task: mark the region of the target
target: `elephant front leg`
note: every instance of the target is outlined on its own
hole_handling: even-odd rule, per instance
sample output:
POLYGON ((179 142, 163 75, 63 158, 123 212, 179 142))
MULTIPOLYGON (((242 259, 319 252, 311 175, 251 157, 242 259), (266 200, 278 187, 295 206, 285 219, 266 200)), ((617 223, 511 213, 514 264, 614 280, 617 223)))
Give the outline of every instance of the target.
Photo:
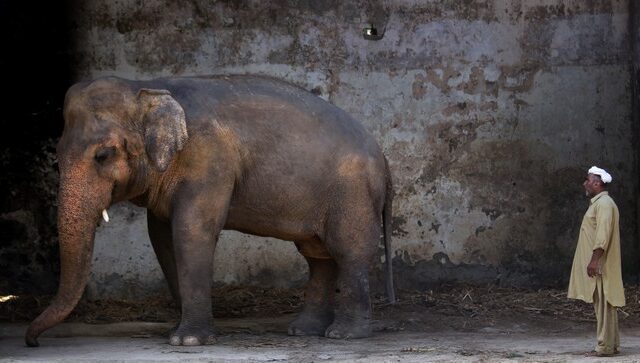
POLYGON ((226 211, 226 205, 218 209, 210 204, 206 210, 200 210, 197 206, 204 203, 196 201, 183 201, 176 206, 172 226, 178 284, 181 301, 181 320, 176 330, 171 333, 169 344, 174 345, 196 345, 213 344, 215 340, 212 312, 211 289, 213 269, 213 256, 217 237, 223 224, 222 220, 226 214, 219 211, 226 211))

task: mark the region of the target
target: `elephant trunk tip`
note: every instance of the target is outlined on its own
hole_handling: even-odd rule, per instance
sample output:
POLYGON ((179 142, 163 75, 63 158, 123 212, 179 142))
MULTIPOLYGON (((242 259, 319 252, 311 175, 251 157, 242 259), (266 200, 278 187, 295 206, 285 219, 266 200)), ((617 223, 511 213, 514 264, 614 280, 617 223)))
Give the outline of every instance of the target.
POLYGON ((34 320, 31 323, 27 329, 25 335, 25 342, 28 347, 39 347, 38 337, 45 331, 63 320, 68 315, 68 311, 64 310, 58 309, 55 300, 51 307, 50 306, 34 320))
POLYGON ((25 342, 28 347, 38 347, 39 345, 37 338, 39 335, 39 333, 35 332, 32 324, 28 329, 25 335, 25 342))

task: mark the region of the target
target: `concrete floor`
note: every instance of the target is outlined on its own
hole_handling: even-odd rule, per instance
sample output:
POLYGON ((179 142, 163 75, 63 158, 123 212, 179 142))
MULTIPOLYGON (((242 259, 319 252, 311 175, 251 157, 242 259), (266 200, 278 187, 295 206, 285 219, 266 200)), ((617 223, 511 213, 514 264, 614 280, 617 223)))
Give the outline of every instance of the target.
POLYGON ((5 362, 238 362, 417 362, 448 361, 463 362, 496 362, 513 361, 536 362, 594 362, 598 361, 617 362, 640 362, 640 328, 626 328, 622 330, 622 353, 614 358, 585 358, 581 353, 592 349, 594 332, 584 325, 569 329, 551 330, 547 333, 520 328, 508 329, 483 329, 468 332, 454 331, 423 332, 397 331, 378 331, 371 338, 339 341, 318 337, 290 337, 286 335, 286 319, 281 317, 265 319, 239 319, 217 320, 219 335, 217 345, 197 347, 175 347, 168 345, 164 334, 171 325, 164 323, 127 323, 92 325, 76 323, 62 324, 46 333, 40 339, 40 348, 26 348, 22 337, 27 324, 0 324, 0 361, 5 362))

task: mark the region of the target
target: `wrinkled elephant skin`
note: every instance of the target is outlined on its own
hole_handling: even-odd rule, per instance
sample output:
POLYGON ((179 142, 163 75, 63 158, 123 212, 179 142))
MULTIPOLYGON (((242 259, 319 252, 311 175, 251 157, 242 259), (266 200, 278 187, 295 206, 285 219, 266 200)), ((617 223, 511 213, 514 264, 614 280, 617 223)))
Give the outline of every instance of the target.
POLYGON ((68 91, 64 105, 65 128, 58 146, 60 177, 58 224, 60 237, 61 273, 59 290, 51 305, 31 324, 25 336, 28 346, 38 346, 37 337, 45 330, 63 320, 77 304, 87 282, 96 226, 102 211, 114 203, 127 200, 148 209, 149 236, 173 296, 181 306, 181 321, 171 334, 169 342, 174 345, 211 344, 215 338, 212 319, 211 294, 214 249, 221 229, 227 229, 292 241, 309 264, 310 274, 302 314, 288 327, 291 335, 322 335, 332 338, 358 338, 370 335, 371 304, 369 294, 369 272, 374 260, 380 235, 384 234, 387 262, 387 285, 390 301, 393 297, 389 248, 392 188, 388 165, 377 143, 361 125, 343 111, 298 87, 271 78, 250 76, 229 76, 202 78, 171 78, 148 81, 132 81, 116 78, 107 78, 76 84, 68 91))

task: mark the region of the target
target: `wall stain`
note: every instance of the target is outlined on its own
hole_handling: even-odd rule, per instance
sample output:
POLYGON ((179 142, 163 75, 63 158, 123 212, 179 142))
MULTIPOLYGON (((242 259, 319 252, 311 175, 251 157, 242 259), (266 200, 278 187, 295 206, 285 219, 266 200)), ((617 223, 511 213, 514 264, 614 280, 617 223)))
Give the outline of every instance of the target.
POLYGON ((489 216, 492 221, 494 221, 499 217, 503 214, 502 213, 500 210, 494 209, 482 208, 481 210, 488 216, 489 216))
POLYGON ((392 232, 394 236, 402 236, 408 234, 408 232, 402 227, 406 225, 407 221, 403 216, 394 216, 392 219, 392 232))
MULTIPOLYGON (((78 48, 74 53, 77 69, 88 74, 112 71, 133 72, 136 77, 224 70, 259 72, 294 80, 358 117, 383 145, 394 176, 396 199, 393 224, 394 247, 400 255, 393 260, 399 265, 397 279, 412 287, 455 280, 501 283, 561 282, 573 251, 584 199, 579 186, 584 169, 602 155, 583 147, 589 143, 610 145, 604 160, 628 181, 636 174, 636 167, 622 159, 634 151, 625 137, 627 128, 626 99, 627 87, 621 81, 629 60, 627 25, 617 23, 628 13, 628 1, 602 0, 553 0, 531 4, 525 1, 449 0, 423 2, 385 1, 389 27, 382 41, 365 41, 360 33, 372 9, 365 0, 317 2, 303 1, 264 2, 191 0, 176 4, 168 2, 81 3, 76 10, 78 48), (608 113, 620 116, 605 128, 601 116, 585 111, 578 97, 564 97, 563 89, 576 90, 576 84, 585 84, 601 83, 597 93, 586 91, 581 95, 608 113), (551 271, 538 268, 542 261, 558 261, 551 271), (570 120, 572 109, 581 122, 570 120), (566 123, 566 129, 553 128, 560 122, 566 123)), ((621 195, 636 195, 636 180, 620 187, 621 195)), ((631 216, 622 229, 634 240, 636 234, 631 216)), ((637 208, 622 199, 630 211, 637 208)))

